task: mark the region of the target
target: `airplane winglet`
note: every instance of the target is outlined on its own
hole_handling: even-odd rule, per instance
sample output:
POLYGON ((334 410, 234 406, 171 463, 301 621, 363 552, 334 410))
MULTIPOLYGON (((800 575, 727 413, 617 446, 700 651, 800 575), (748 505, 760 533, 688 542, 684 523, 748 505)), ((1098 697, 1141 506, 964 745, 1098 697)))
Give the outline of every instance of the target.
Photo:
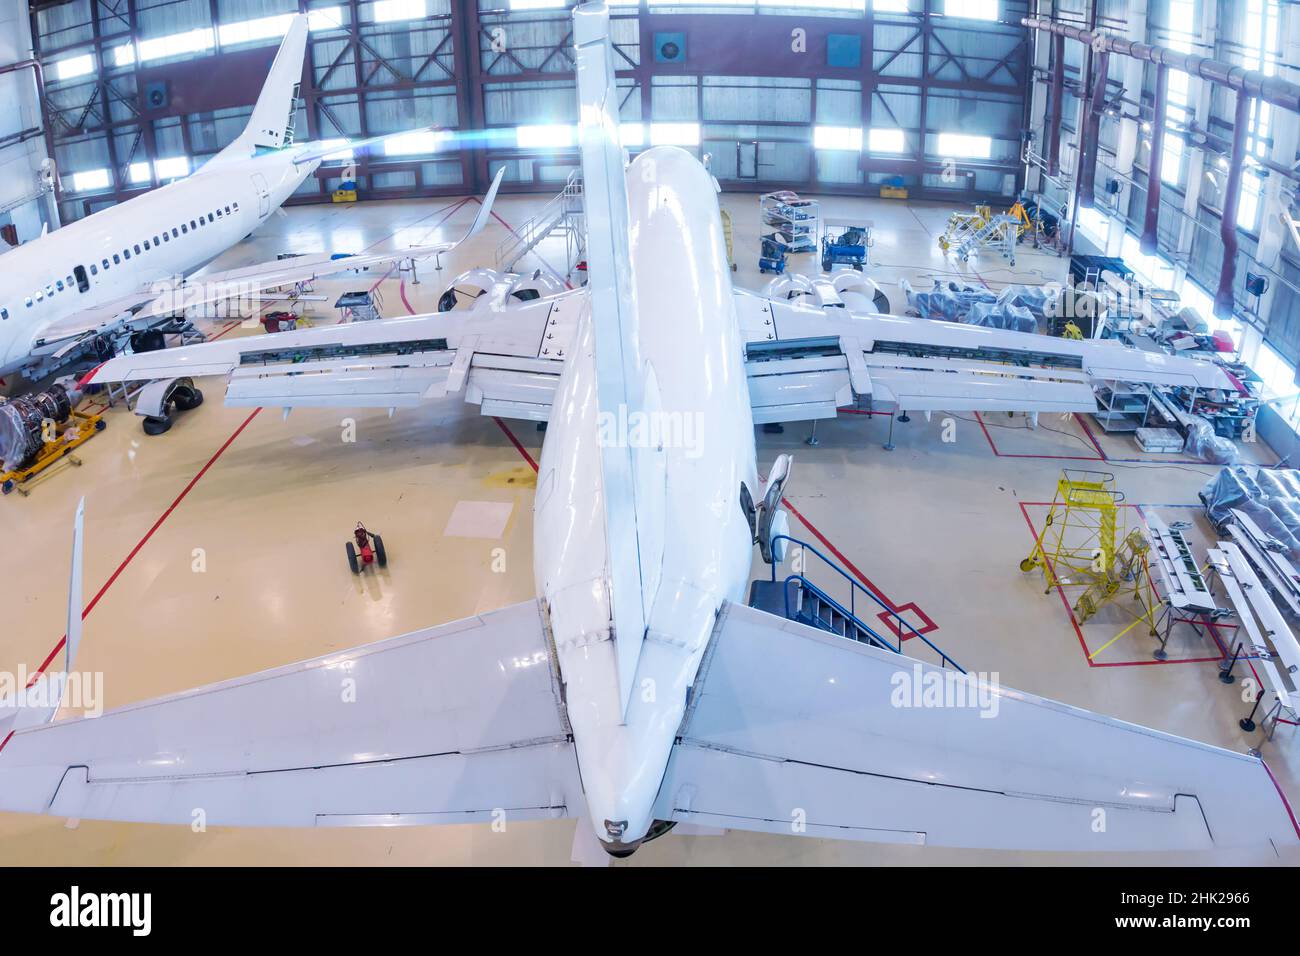
POLYGON ((66 672, 70 674, 73 668, 76 655, 81 640, 83 621, 83 544, 85 500, 83 496, 78 504, 74 520, 66 631, 66 672))
POLYGON ((497 172, 489 189, 481 203, 481 207, 469 229, 457 243, 458 245, 467 241, 483 229, 492 213, 492 207, 503 178, 505 170, 503 165, 497 172))

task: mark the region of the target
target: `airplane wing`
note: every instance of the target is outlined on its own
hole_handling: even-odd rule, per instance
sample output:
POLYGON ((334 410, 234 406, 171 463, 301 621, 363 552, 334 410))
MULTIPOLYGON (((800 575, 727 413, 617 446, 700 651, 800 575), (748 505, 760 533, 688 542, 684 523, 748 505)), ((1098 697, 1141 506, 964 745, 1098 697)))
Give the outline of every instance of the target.
POLYGON ((581 787, 562 702, 537 602, 530 601, 484 615, 104 713, 101 717, 66 720, 14 733, 0 749, 0 810, 91 819, 193 824, 200 812, 208 825, 297 826, 415 825, 557 818, 580 813, 581 787))
POLYGON ((1300 831, 1263 761, 973 679, 959 692, 962 675, 738 605, 727 605, 707 649, 659 796, 655 817, 710 826, 829 838, 965 847, 1088 851, 1189 849, 1257 845, 1267 838, 1275 847, 1300 845, 1300 831), (952 680, 952 697, 931 697, 928 685, 952 680), (972 698, 985 706, 959 706, 972 698))
POLYGON ((82 385, 227 375, 226 404, 233 406, 403 408, 462 391, 467 402, 480 405, 482 414, 546 421, 568 341, 587 300, 583 289, 529 302, 485 303, 474 309, 318 327, 269 335, 259 334, 182 347, 121 355, 101 365, 83 378, 82 385))
POLYGON ((421 260, 450 251, 475 236, 488 223, 504 171, 499 170, 473 222, 464 235, 454 241, 412 247, 405 249, 338 257, 328 253, 300 256, 234 269, 197 274, 179 283, 169 280, 151 283, 111 301, 76 313, 42 328, 39 341, 47 345, 97 332, 125 318, 157 320, 185 311, 232 300, 251 299, 264 291, 312 281, 340 274, 388 266, 404 260, 421 260))
POLYGON ((1129 348, 1116 341, 1077 341, 1041 335, 899 316, 855 313, 845 309, 821 309, 788 303, 737 290, 737 310, 748 341, 750 388, 756 423, 834 417, 834 409, 861 397, 906 410, 978 410, 1088 412, 1096 410, 1093 387, 1106 381, 1225 390, 1235 389, 1221 368, 1211 363, 1129 348))

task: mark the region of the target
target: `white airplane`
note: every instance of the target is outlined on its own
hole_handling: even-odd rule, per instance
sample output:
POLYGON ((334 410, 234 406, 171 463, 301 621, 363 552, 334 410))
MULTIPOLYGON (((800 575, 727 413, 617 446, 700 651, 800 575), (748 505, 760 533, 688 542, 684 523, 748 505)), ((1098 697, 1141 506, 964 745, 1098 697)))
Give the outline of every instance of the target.
POLYGON ((574 10, 590 283, 576 292, 510 304, 511 279, 492 285, 476 309, 275 335, 275 341, 221 342, 116 359, 101 371, 108 378, 230 373, 228 400, 288 405, 405 405, 463 388, 486 407, 548 420, 534 504, 536 599, 490 613, 86 718, 11 727, 0 754, 0 810, 81 818, 188 824, 200 808, 209 825, 290 826, 416 825, 580 817, 608 853, 622 857, 681 822, 782 834, 965 847, 1089 850, 1189 849, 1300 844, 1284 798, 1261 760, 978 681, 972 689, 996 702, 995 716, 964 706, 898 706, 898 682, 942 676, 937 667, 745 605, 755 542, 765 557, 780 558, 789 458, 781 455, 763 482, 756 467, 754 422, 812 416, 836 399, 834 383, 913 408, 1080 407, 1093 408, 1087 375, 1103 368, 1216 384, 1213 366, 1100 345, 772 302, 732 290, 714 179, 692 155, 675 147, 653 147, 624 165, 605 5, 591 2, 574 10), (699 441, 641 440, 610 426, 634 418, 696 421, 699 441))
MULTIPOLYGON (((447 244, 334 260, 328 253, 205 275, 198 282, 168 286, 173 280, 196 270, 259 228, 325 159, 341 150, 339 144, 293 144, 293 123, 308 34, 307 16, 293 18, 245 130, 237 139, 190 176, 78 221, 4 254, 0 278, 0 376, 18 371, 36 380, 88 355, 106 359, 117 350, 119 341, 155 327, 178 310, 205 305, 224 298, 405 259, 420 259, 453 247, 447 244)), ((365 148, 386 138, 381 136, 350 145, 349 149, 365 148)))

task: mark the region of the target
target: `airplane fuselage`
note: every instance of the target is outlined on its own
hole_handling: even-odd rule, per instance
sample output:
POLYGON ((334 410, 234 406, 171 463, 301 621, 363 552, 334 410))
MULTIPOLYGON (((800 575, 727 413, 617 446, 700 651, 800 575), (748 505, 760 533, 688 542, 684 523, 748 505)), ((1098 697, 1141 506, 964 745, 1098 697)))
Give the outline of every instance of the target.
POLYGON ((221 158, 184 179, 94 214, 4 254, 0 261, 0 375, 26 365, 44 341, 60 336, 60 323, 88 310, 202 266, 250 234, 297 189, 319 163, 293 164, 291 151, 276 151, 243 159, 221 158))
POLYGON ((610 636, 610 600, 599 442, 625 434, 599 420, 591 323, 585 316, 559 382, 541 458, 535 509, 535 563, 538 592, 546 603, 590 817, 598 837, 610 848, 634 847, 653 822, 653 808, 692 684, 722 603, 743 600, 751 569, 752 533, 741 503, 741 483, 759 500, 751 408, 744 365, 744 340, 737 321, 714 181, 697 159, 674 146, 642 152, 628 169, 632 266, 640 321, 639 350, 658 397, 653 410, 660 432, 642 432, 664 448, 651 456, 645 480, 666 490, 659 506, 638 502, 637 529, 640 550, 653 556, 649 574, 643 572, 648 624, 626 716, 621 706, 614 644, 610 636))

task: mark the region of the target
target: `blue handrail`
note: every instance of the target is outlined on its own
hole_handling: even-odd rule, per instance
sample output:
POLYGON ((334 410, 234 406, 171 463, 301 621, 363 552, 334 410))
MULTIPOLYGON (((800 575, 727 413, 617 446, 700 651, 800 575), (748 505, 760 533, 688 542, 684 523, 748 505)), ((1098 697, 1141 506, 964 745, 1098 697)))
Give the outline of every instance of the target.
MULTIPOLYGON (((869 635, 873 642, 896 653, 901 653, 901 647, 894 646, 823 591, 800 574, 791 574, 784 581, 785 612, 788 619, 792 619, 792 610, 790 606, 791 582, 798 582, 800 587, 810 592, 844 616, 853 626, 869 635)), ((824 619, 813 611, 810 616, 827 630, 833 630, 831 622, 824 619)))
MULTIPOLYGON (((784 540, 814 554, 850 584, 850 605, 847 611, 839 604, 826 597, 838 610, 875 637, 874 632, 862 622, 856 613, 855 597, 857 591, 861 591, 872 601, 883 609, 899 623, 900 648, 894 648, 885 641, 885 645, 901 654, 902 629, 905 628, 929 647, 945 662, 964 674, 965 670, 895 610, 887 605, 878 595, 845 572, 840 566, 810 544, 785 534, 779 534, 771 537, 774 550, 778 541, 784 540)), ((771 568, 771 582, 777 582, 777 562, 773 561, 771 568)), ((824 595, 823 590, 814 586, 801 575, 794 575, 815 589, 820 597, 824 595)))

